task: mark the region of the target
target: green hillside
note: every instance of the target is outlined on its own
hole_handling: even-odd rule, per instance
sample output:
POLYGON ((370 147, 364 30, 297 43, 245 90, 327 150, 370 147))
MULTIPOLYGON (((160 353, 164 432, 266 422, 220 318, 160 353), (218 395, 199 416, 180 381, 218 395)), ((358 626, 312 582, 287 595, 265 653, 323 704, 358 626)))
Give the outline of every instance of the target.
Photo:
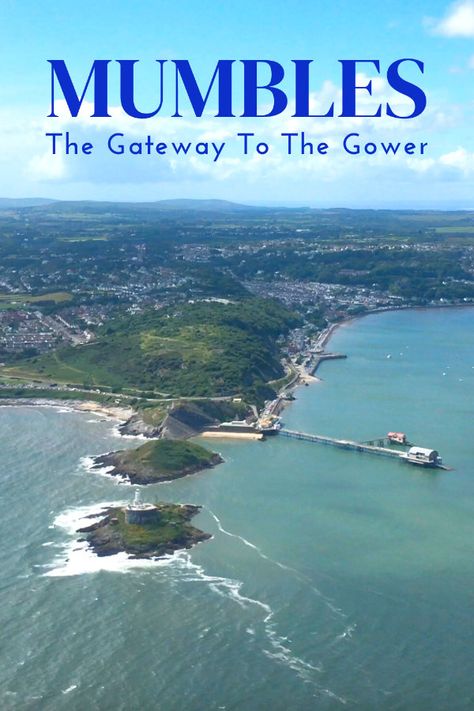
POLYGON ((127 450, 120 453, 120 464, 128 470, 139 472, 151 472, 156 479, 179 473, 189 468, 198 469, 207 467, 211 465, 216 455, 205 448, 194 443, 169 440, 159 440, 147 442, 136 449, 127 450))
POLYGON ((178 396, 223 396, 242 392, 255 397, 264 392, 264 384, 283 375, 276 341, 279 335, 298 323, 298 318, 279 304, 266 300, 250 298, 236 303, 202 302, 180 305, 115 322, 98 334, 98 339, 89 344, 64 348, 52 353, 26 360, 4 372, 31 378, 47 379, 56 382, 99 387, 111 387, 114 391, 129 388, 178 396))
POLYGON ((125 477, 133 484, 145 485, 159 482, 168 481, 195 473, 207 468, 215 466, 223 461, 219 454, 212 452, 201 446, 188 441, 182 441, 161 439, 147 442, 136 449, 113 452, 96 457, 94 466, 99 468, 103 466, 111 467, 109 473, 113 476, 125 477))

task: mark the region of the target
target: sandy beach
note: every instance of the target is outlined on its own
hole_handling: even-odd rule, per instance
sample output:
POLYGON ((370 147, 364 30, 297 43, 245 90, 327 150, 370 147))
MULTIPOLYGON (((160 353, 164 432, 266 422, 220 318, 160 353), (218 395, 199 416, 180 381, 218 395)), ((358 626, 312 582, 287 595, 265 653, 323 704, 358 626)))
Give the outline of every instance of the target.
POLYGON ((115 406, 108 406, 92 401, 68 400, 37 398, 7 398, 0 401, 0 407, 5 406, 50 407, 58 409, 92 413, 102 417, 112 419, 121 422, 125 422, 136 413, 132 408, 119 407, 115 406))

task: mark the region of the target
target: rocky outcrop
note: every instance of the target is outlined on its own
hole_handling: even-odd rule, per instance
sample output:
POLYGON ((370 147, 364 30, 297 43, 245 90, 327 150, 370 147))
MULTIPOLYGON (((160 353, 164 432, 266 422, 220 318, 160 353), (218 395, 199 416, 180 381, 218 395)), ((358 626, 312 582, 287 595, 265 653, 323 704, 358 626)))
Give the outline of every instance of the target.
POLYGON ((155 426, 145 423, 143 419, 136 413, 125 422, 119 425, 118 430, 121 435, 142 436, 149 438, 157 438, 162 436, 163 427, 163 423, 158 426, 155 426))
POLYGON ((178 417, 176 417, 172 414, 168 414, 163 422, 161 433, 162 438, 178 440, 187 439, 194 437, 200 433, 203 429, 197 429, 184 422, 178 417))
POLYGON ((201 411, 198 406, 187 403, 175 405, 170 411, 163 422, 162 427, 162 436, 171 439, 185 439, 193 437, 199 434, 211 425, 217 424, 218 420, 214 419, 201 411))
POLYGON ((200 511, 201 506, 189 505, 157 504, 156 507, 159 517, 163 517, 163 524, 151 525, 130 525, 126 523, 124 509, 112 507, 105 509, 102 518, 88 526, 78 529, 78 533, 86 534, 85 539, 98 556, 108 556, 123 552, 136 559, 150 559, 172 554, 177 551, 190 548, 200 542, 210 539, 211 535, 188 524, 189 520, 200 511))
POLYGON ((241 418, 245 415, 237 405, 227 402, 197 401, 178 401, 172 405, 160 423, 152 424, 145 422, 140 411, 131 416, 128 420, 120 425, 118 429, 121 435, 143 436, 147 438, 159 438, 175 440, 189 439, 198 435, 209 428, 227 419, 241 418))
POLYGON ((108 474, 119 478, 126 479, 132 484, 143 485, 153 484, 170 481, 196 473, 204 469, 216 466, 224 461, 218 453, 212 453, 208 463, 184 467, 174 472, 159 475, 150 467, 139 465, 134 465, 124 461, 124 452, 119 451, 104 454, 95 457, 91 470, 95 469, 99 470, 103 467, 114 467, 108 471, 108 474))

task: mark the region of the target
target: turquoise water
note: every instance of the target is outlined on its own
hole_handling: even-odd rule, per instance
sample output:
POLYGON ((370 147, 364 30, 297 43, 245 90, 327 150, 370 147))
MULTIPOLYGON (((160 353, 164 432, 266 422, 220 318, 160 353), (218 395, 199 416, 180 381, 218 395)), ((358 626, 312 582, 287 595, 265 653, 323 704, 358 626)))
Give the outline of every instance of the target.
POLYGON ((348 353, 348 360, 324 364, 319 373, 322 382, 297 391, 297 400, 283 414, 289 428, 367 440, 393 429, 406 431, 413 442, 438 449, 452 472, 426 472, 399 462, 276 437, 262 443, 212 441, 227 460, 214 470, 144 490, 144 499, 199 503, 205 507, 194 521, 215 538, 172 560, 143 564, 118 558, 95 559, 72 534, 75 522, 101 504, 132 499, 133 489, 88 471, 81 457, 136 443, 115 437, 111 424, 83 414, 27 407, 0 408, 1 473, 3 484, 0 511, 2 587, 0 673, 1 709, 191 710, 332 709, 342 708, 438 711, 474 708, 472 605, 474 601, 473 518, 474 309, 387 313, 362 319, 337 331, 330 347, 348 353))

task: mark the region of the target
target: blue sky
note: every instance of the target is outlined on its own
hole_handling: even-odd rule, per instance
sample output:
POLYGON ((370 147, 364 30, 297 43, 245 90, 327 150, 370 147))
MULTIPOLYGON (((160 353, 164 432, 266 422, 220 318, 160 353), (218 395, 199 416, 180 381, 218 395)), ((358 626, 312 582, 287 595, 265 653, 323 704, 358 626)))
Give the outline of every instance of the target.
MULTIPOLYGON (((194 0, 170 4, 159 0, 134 2, 102 0, 75 2, 2 0, 0 11, 1 80, 0 85, 0 196, 41 196, 75 199, 149 200, 178 197, 215 197, 248 202, 362 206, 474 207, 474 168, 473 123, 474 105, 474 0, 450 3, 438 0, 411 2, 392 0, 357 4, 350 0, 283 2, 201 2, 194 0), (425 75, 418 80, 428 96, 428 107, 419 119, 404 121, 381 119, 290 119, 291 112, 274 119, 219 119, 208 115, 198 119, 172 119, 165 115, 146 121, 127 121, 117 106, 111 119, 91 120, 86 110, 76 119, 49 119, 49 59, 64 59, 74 76, 85 78, 94 58, 131 58, 141 60, 140 103, 152 107, 154 59, 189 59, 204 84, 219 58, 275 59, 288 68, 290 59, 315 59, 311 91, 316 105, 340 97, 340 72, 337 59, 379 59, 383 69, 400 57, 415 57, 425 62, 425 75), (104 146, 108 135, 119 130, 128 141, 141 141, 149 135, 157 141, 225 142, 225 149, 217 162, 202 156, 111 156, 104 146), (357 130, 363 142, 429 142, 425 156, 348 156, 340 147, 345 134, 357 130), (305 131, 307 138, 330 143, 327 156, 285 156, 279 133, 286 130, 305 131), (53 156, 45 131, 69 131, 75 139, 94 142, 95 154, 89 157, 53 156), (242 156, 235 134, 241 130, 255 131, 271 148, 267 156, 242 156)), ((361 68, 383 102, 389 94, 387 85, 369 67, 361 68)))

